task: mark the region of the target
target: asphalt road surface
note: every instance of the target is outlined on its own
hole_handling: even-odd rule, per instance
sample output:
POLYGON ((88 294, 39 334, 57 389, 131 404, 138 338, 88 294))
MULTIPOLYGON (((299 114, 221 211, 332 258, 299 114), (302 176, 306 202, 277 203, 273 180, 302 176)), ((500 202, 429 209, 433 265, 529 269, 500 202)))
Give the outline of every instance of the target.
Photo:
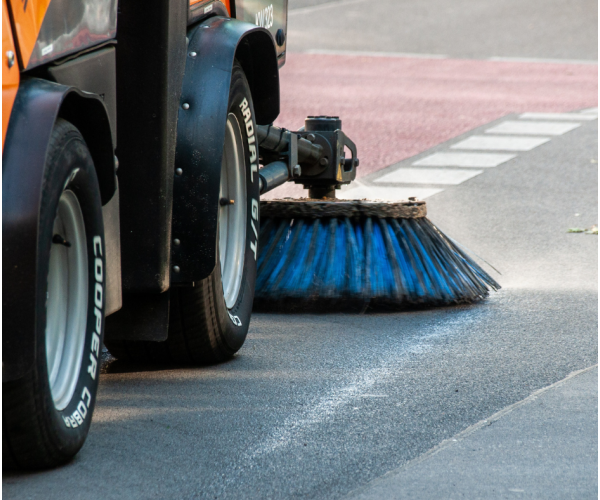
POLYGON ((568 227, 588 227, 597 222, 597 121, 588 121, 578 128, 463 183, 429 198, 430 216, 447 233, 486 259, 503 273, 498 278, 504 288, 482 304, 398 314, 255 315, 246 345, 232 361, 211 368, 145 369, 114 362, 103 376, 94 421, 87 443, 73 463, 51 472, 3 476, 4 498, 338 498, 418 456, 475 423, 578 370, 597 363, 597 236, 567 233, 568 227))
MULTIPOLYGON (((581 120, 580 126, 458 184, 449 185, 427 199, 430 219, 453 238, 490 262, 503 274, 494 276, 504 288, 481 304, 392 314, 359 311, 355 314, 254 315, 246 344, 232 361, 208 368, 141 367, 113 361, 101 378, 98 403, 87 443, 72 463, 56 470, 31 474, 3 474, 4 498, 79 498, 83 499, 218 498, 343 498, 389 472, 405 465, 473 425, 571 374, 597 364, 597 235, 566 232, 573 227, 587 228, 597 223, 597 120, 581 120)), ((321 9, 303 29, 303 12, 290 15, 290 41, 298 30, 313 34, 290 42, 290 50, 383 50, 377 40, 385 38, 393 51, 446 54, 454 60, 466 57, 479 59, 484 66, 492 56, 593 60, 597 57, 595 8, 591 2, 512 2, 451 3, 403 2, 396 15, 377 15, 377 21, 365 21, 361 43, 348 17, 335 23, 337 38, 319 28, 337 17, 321 9), (428 25, 416 29, 425 11, 428 25), (446 19, 456 29, 441 31, 446 19), (405 38, 398 26, 411 34, 405 38)), ((389 156, 364 176, 364 182, 407 168, 434 153, 448 152, 458 141, 486 133, 486 129, 529 111, 575 111, 597 105, 584 64, 570 64, 579 92, 572 92, 569 80, 549 92, 546 102, 536 101, 535 92, 523 91, 519 106, 502 104, 523 85, 516 84, 491 99, 493 112, 480 113, 477 102, 486 102, 484 92, 461 95, 466 124, 441 113, 446 125, 442 131, 432 127, 437 142, 420 141, 414 149, 389 156), (561 109, 550 108, 553 95, 561 109)), ((585 498, 594 488, 593 456, 574 472, 574 498, 585 498)), ((431 114, 453 103, 457 95, 440 86, 438 106, 425 107, 431 114)), ((408 107, 420 99, 418 91, 400 95, 408 107)), ((336 2, 346 14, 363 3, 336 2)), ((398 3, 383 1, 371 6, 371 13, 398 3)), ((290 1, 290 8, 310 8, 310 2, 290 1)), ((320 63, 323 54, 298 54, 320 63)), ((401 111, 387 123, 403 125, 401 111)), ((450 59, 410 58, 445 63, 450 59)), ((563 72, 564 62, 547 68, 563 72)), ((487 65, 482 71, 495 81, 487 65)), ((301 109, 287 117, 301 116, 301 109)))
POLYGON ((597 465, 598 365, 574 372, 564 379, 534 393, 526 399, 508 407, 468 428, 452 438, 444 441, 421 456, 354 492, 348 498, 354 500, 439 499, 450 500, 470 498, 537 498, 546 500, 585 499, 597 498, 597 465))
POLYGON ((379 0, 375 2, 360 0, 289 0, 290 11, 288 37, 290 52, 320 49, 410 53, 424 55, 443 55, 456 58, 473 58, 484 59, 492 57, 597 60, 598 35, 597 26, 598 4, 592 0, 453 0, 379 0))

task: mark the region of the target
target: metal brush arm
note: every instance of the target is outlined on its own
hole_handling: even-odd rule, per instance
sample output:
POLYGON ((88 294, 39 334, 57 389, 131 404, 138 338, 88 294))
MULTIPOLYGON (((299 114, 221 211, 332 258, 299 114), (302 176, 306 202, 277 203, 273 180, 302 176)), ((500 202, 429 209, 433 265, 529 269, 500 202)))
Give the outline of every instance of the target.
POLYGON ((259 146, 266 150, 284 154, 289 150, 292 136, 296 136, 297 140, 297 155, 298 163, 311 165, 319 162, 323 155, 323 146, 311 143, 310 141, 302 137, 297 133, 271 125, 257 125, 258 142, 259 146))
POLYGON ((259 170, 259 189, 261 195, 287 182, 291 178, 287 164, 281 161, 275 161, 264 167, 259 170))
POLYGON ((262 151, 275 153, 276 157, 281 157, 281 160, 274 161, 263 167, 259 171, 260 193, 263 194, 302 174, 300 163, 310 165, 319 161, 323 153, 323 148, 319 145, 314 145, 309 141, 300 137, 299 134, 271 125, 258 125, 257 129, 258 143, 262 151))

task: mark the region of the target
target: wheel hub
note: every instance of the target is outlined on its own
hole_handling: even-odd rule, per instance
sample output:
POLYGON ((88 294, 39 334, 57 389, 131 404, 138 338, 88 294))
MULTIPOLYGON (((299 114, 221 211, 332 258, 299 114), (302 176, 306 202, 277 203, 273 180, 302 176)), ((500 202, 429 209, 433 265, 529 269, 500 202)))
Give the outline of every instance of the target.
POLYGON ((59 410, 65 409, 71 399, 79 376, 86 329, 88 293, 88 269, 85 227, 82 211, 77 197, 73 191, 65 190, 61 195, 53 228, 53 241, 50 252, 46 306, 47 317, 45 335, 47 367, 50 387, 55 406, 59 410))
POLYGON ((243 275, 246 239, 246 219, 247 215, 246 198, 246 181, 245 162, 242 132, 236 114, 230 113, 227 120, 221 175, 219 214, 219 243, 220 263, 224 296, 227 308, 231 309, 237 301, 243 275))

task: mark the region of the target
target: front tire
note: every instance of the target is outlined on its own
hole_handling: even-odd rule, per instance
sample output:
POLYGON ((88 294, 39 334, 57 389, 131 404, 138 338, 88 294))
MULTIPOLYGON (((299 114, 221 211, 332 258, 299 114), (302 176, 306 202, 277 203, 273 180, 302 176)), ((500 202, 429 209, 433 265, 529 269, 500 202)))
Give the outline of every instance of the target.
POLYGON ((92 159, 83 137, 71 123, 59 118, 54 127, 48 147, 42 193, 40 220, 38 231, 36 313, 36 344, 33 367, 23 378, 3 383, 3 458, 5 466, 35 469, 55 466, 70 460, 85 443, 95 404, 100 368, 99 364, 104 322, 104 277, 105 263, 104 234, 99 187, 92 159))
POLYGON ((235 63, 232 72, 221 177, 216 264, 212 274, 192 287, 171 288, 169 331, 167 341, 161 342, 107 340, 107 348, 116 358, 141 362, 172 362, 180 364, 209 364, 223 361, 233 356, 242 346, 247 335, 252 309, 256 276, 256 262, 258 242, 259 212, 258 149, 255 142, 255 122, 253 105, 248 83, 240 65, 235 63))

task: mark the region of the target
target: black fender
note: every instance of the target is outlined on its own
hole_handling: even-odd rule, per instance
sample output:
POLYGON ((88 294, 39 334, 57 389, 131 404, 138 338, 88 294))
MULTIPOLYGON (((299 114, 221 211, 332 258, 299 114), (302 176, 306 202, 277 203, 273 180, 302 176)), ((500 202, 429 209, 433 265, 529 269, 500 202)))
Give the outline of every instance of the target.
POLYGON ((171 246, 171 284, 190 284, 210 276, 216 262, 216 236, 221 165, 225 133, 232 67, 237 58, 245 71, 253 98, 257 124, 271 124, 279 114, 279 78, 276 47, 271 34, 265 29, 252 24, 222 17, 214 17, 206 20, 189 32, 189 43, 178 118, 173 207, 172 238, 179 240, 180 244, 171 246))
POLYGON ((15 379, 25 374, 32 365, 34 358, 36 325, 39 320, 36 316, 36 301, 45 301, 45 297, 39 297, 36 292, 37 274, 36 268, 37 254, 37 239, 41 198, 41 191, 48 143, 56 119, 60 116, 74 123, 84 135, 96 167, 100 183, 102 202, 107 203, 114 193, 116 185, 111 130, 105 106, 99 96, 82 92, 74 88, 31 77, 21 82, 12 110, 2 155, 2 167, 3 303, 3 381, 15 379))

